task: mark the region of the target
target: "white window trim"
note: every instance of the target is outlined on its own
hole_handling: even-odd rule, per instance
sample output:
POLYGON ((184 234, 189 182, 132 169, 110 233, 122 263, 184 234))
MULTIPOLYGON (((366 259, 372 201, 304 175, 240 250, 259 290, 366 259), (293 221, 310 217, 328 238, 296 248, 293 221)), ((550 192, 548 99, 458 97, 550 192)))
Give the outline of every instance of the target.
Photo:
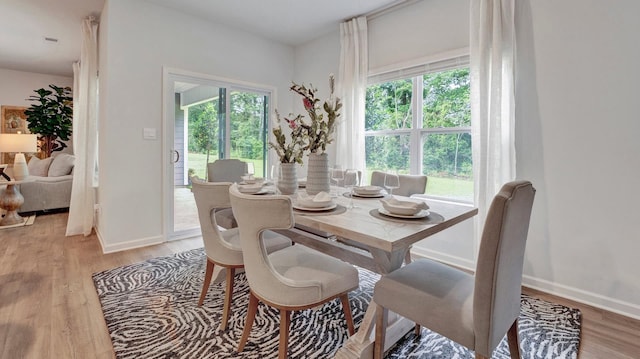
MULTIPOLYGON (((412 79, 413 86, 412 90, 414 94, 422 94, 423 81, 416 81, 416 77, 421 77, 425 74, 462 68, 470 66, 469 48, 465 47, 441 53, 435 55, 373 69, 369 71, 367 86, 403 79, 412 79)), ((364 132, 365 137, 372 136, 387 136, 410 135, 411 153, 418 156, 410 156, 409 169, 411 174, 420 174, 422 170, 421 165, 423 161, 422 141, 423 135, 432 134, 471 133, 471 126, 435 128, 422 128, 423 110, 421 96, 412 96, 412 128, 389 130, 376 130, 364 132)), ((433 196, 440 198, 457 202, 468 202, 439 196, 433 196)))

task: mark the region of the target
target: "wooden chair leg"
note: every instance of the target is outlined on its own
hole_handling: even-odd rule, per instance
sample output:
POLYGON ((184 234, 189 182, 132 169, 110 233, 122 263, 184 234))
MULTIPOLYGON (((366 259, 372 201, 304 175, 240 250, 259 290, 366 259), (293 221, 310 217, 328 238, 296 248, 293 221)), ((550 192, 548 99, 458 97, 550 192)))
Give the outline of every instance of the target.
POLYGON ((226 268, 227 273, 226 278, 226 287, 225 298, 223 308, 223 313, 221 325, 221 330, 226 330, 229 317, 230 317, 230 311, 233 295, 234 282, 235 274, 235 268, 226 268))
POLYGON ((490 359, 480 354, 476 353, 475 355, 475 359, 490 359))
POLYGON ((202 306, 204 300, 208 291, 212 277, 212 275, 214 268, 214 263, 208 259, 207 260, 206 267, 205 276, 201 293, 198 303, 198 306, 202 306))
POLYGON ((242 352, 247 341, 254 321, 257 310, 258 302, 258 298, 250 291, 248 309, 245 324, 241 338, 238 347, 238 352, 242 352))
MULTIPOLYGON (((388 322, 388 309, 384 308, 376 303, 376 325, 375 323, 376 330, 374 348, 374 359, 382 359, 384 356, 384 350, 386 331, 387 326, 388 322)), ((372 302, 370 305, 374 303, 372 302)))
POLYGON ((345 317, 347 324, 349 336, 351 336, 355 334, 355 328, 352 316, 348 294, 343 294, 340 298, 342 304, 345 317))
POLYGON ((287 359, 288 342, 289 338, 290 316, 290 311, 284 309, 280 309, 280 333, 279 348, 279 352, 278 359, 287 359))
POLYGON ((414 333, 416 336, 420 336, 421 334, 421 328, 420 324, 417 324, 416 322, 414 329, 414 333))
POLYGON ((518 330, 518 319, 516 319, 512 325, 507 333, 508 344, 511 358, 514 359, 520 359, 521 357, 519 345, 518 330))

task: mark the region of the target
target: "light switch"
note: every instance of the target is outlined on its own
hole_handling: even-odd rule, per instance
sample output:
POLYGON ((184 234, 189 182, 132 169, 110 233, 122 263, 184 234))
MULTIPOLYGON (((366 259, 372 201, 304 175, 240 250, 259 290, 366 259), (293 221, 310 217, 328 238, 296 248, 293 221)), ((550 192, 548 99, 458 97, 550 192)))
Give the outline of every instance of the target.
POLYGON ((157 138, 156 133, 156 129, 154 128, 144 128, 143 131, 143 138, 147 140, 154 140, 157 138))

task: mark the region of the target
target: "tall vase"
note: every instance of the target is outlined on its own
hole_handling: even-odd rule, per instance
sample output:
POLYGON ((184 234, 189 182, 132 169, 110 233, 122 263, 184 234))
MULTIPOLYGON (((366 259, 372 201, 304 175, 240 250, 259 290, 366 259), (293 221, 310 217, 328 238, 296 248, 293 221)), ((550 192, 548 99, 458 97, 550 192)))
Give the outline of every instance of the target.
POLYGON ((277 186, 280 193, 287 195, 294 194, 297 190, 298 186, 297 179, 296 168, 295 163, 280 163, 280 171, 277 186))
POLYGON ((309 155, 307 179, 306 188, 306 192, 311 195, 314 195, 323 191, 329 193, 330 189, 330 179, 328 167, 328 157, 326 153, 319 154, 311 153, 309 155))

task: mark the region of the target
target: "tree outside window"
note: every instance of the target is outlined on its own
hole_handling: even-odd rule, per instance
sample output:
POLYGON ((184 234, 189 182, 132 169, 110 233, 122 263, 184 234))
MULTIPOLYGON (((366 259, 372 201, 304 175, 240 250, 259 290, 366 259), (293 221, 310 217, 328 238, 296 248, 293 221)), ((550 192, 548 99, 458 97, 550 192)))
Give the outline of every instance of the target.
POLYGON ((470 81, 468 68, 455 68, 371 85, 367 88, 366 101, 365 128, 366 164, 368 173, 374 170, 395 170, 400 173, 415 174, 424 174, 429 177, 426 194, 471 202, 473 198, 473 181, 471 147, 470 106, 470 81), (414 94, 422 94, 418 99, 414 94))

